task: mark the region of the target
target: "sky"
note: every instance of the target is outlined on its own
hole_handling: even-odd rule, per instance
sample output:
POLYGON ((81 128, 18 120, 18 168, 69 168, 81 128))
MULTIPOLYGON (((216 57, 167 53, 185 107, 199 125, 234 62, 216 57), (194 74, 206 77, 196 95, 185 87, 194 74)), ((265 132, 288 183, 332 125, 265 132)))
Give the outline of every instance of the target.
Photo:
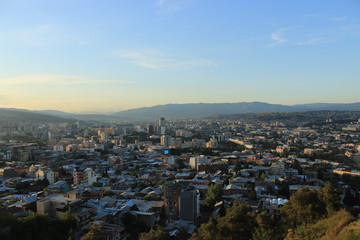
POLYGON ((343 103, 360 102, 360 1, 356 0, 225 0, 30 0, 0 0, 0 107, 39 110, 51 109, 72 112, 114 112, 127 109, 172 103, 250 102, 255 101, 290 105, 308 103, 343 103))

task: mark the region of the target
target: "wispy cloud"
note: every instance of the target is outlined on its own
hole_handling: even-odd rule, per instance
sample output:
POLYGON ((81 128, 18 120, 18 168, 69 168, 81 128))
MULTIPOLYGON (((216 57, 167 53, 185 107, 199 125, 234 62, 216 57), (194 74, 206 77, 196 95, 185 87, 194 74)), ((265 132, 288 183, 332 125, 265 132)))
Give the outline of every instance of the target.
POLYGON ((340 16, 342 17, 337 17, 333 18, 334 21, 339 22, 344 21, 349 19, 349 17, 347 16, 340 16))
POLYGON ((281 28, 283 29, 279 29, 271 33, 270 38, 273 42, 269 45, 270 47, 280 45, 285 43, 289 41, 284 37, 284 32, 288 30, 290 28, 281 28))
POLYGON ((40 84, 63 85, 67 85, 88 84, 92 84, 115 83, 128 83, 131 81, 115 80, 103 80, 93 79, 85 77, 66 75, 30 75, 28 76, 23 76, 10 78, 6 78, 0 79, 0 85, 12 85, 35 84, 40 84))
POLYGON ((21 29, 16 31, 10 30, 5 35, 4 33, 3 38, 7 37, 6 38, 22 42, 29 45, 36 47, 41 47, 53 44, 68 44, 68 43, 80 45, 88 45, 90 42, 90 40, 82 36, 77 32, 72 31, 71 29, 64 26, 46 23, 47 24, 40 24, 28 27, 29 28, 21 29))
POLYGON ((173 14, 177 12, 186 8, 192 4, 195 0, 158 0, 155 2, 155 6, 162 12, 164 12, 168 14, 173 14))
POLYGON ((210 66, 215 65, 213 61, 205 59, 195 59, 191 60, 187 59, 183 59, 178 56, 163 51, 151 49, 147 49, 145 50, 133 51, 123 52, 115 54, 115 56, 121 58, 126 59, 132 63, 137 65, 143 67, 151 69, 163 69, 176 67, 197 66, 210 66))
POLYGON ((300 42, 294 43, 297 45, 312 45, 327 41, 326 39, 316 38, 314 39, 312 39, 300 42))

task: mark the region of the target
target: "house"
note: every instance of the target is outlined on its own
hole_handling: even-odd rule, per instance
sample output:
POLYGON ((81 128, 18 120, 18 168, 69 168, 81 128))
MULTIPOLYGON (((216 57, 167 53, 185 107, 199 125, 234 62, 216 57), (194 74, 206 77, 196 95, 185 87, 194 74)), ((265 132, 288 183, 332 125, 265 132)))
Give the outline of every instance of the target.
POLYGON ((49 184, 47 188, 50 193, 55 193, 66 194, 69 190, 69 186, 67 182, 62 180, 50 185, 49 184))

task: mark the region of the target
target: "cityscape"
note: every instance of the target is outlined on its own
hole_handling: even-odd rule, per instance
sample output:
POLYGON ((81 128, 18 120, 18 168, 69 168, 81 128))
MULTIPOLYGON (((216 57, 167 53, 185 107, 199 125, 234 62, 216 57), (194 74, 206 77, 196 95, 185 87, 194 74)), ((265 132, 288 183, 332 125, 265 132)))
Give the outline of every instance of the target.
MULTIPOLYGON (((359 232, 358 224, 350 214, 358 214, 360 202, 360 111, 314 111, 297 113, 266 113, 219 115, 204 118, 182 119, 168 119, 160 116, 157 121, 140 122, 90 121, 63 118, 36 113, 25 119, 21 114, 28 113, 17 110, 1 111, 0 134, 2 140, 0 144, 1 208, 3 221, 9 222, 24 218, 36 225, 43 221, 56 221, 56 229, 41 229, 44 237, 23 226, 26 232, 15 232, 15 227, 10 229, 2 225, 2 239, 25 239, 24 233, 39 239, 52 239, 50 234, 65 228, 56 239, 188 239, 209 239, 207 227, 212 226, 215 239, 289 239, 293 239, 304 234, 313 239, 309 232, 300 228, 302 224, 314 224, 327 218, 346 218, 347 223, 334 234, 341 240, 345 236, 357 239, 359 232), (229 220, 232 210, 242 217, 229 220), (353 233, 342 233, 348 228, 355 228, 353 233), (235 226, 226 225, 226 221, 235 221, 235 226), (212 225, 215 218, 220 226, 212 225)), ((334 231, 330 226, 322 234, 334 231)))
POLYGON ((0 239, 15 240, 360 240, 360 5, 358 0, 247 1, 179 0, 115 1, 71 0, 2 0, 0 4, 0 239))

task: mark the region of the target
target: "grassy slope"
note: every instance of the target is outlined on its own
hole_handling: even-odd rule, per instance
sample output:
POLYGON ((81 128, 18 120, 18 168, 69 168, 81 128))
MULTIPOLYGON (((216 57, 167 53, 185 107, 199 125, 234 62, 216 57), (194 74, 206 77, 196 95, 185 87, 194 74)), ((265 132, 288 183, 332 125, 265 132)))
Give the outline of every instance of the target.
POLYGON ((348 240, 356 240, 360 239, 360 220, 354 220, 354 218, 348 211, 342 210, 330 217, 320 220, 316 223, 312 225, 308 226, 303 226, 296 229, 293 237, 286 239, 301 240, 348 240))

